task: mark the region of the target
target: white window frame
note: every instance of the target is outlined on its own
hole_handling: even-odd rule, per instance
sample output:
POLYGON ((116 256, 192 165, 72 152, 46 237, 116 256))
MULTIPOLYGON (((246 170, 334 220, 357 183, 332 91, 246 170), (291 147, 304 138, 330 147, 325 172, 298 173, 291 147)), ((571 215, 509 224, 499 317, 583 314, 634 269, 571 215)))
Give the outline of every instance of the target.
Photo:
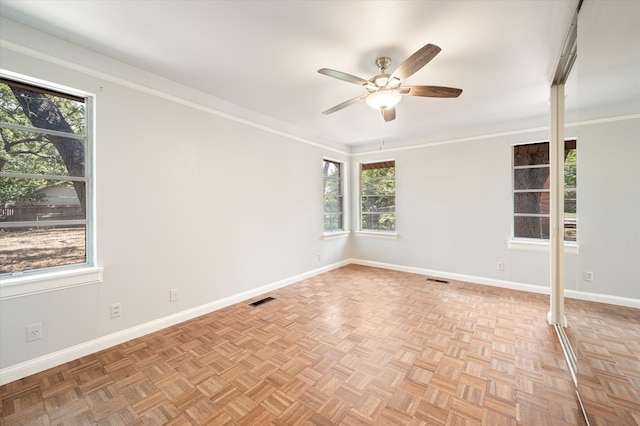
MULTIPOLYGON (((507 245, 509 250, 516 250, 540 252, 550 252, 550 239, 518 237, 515 236, 515 216, 522 216, 550 217, 550 213, 546 215, 542 214, 521 214, 515 213, 515 194, 521 192, 526 192, 530 191, 550 193, 550 189, 515 190, 515 170, 536 167, 544 167, 546 165, 526 166, 515 166, 513 152, 515 147, 542 143, 546 143, 550 146, 549 141, 544 141, 514 144, 510 146, 511 172, 512 176, 511 229, 511 236, 507 245)), ((578 241, 564 240, 565 254, 579 254, 579 246, 578 241)), ((577 151, 577 140, 574 136, 564 140, 565 144, 570 141, 575 141, 577 151)), ((575 188, 569 188, 565 187, 563 191, 571 190, 578 191, 577 184, 575 188)), ((573 163, 564 163, 566 169, 566 165, 575 164, 577 168, 577 162, 573 163)), ((546 167, 551 167, 548 163, 546 167)))
POLYGON ((397 239, 397 212, 394 208, 393 215, 396 222, 393 230, 382 230, 363 228, 362 223, 362 218, 363 214, 362 209, 362 165, 392 162, 395 170, 394 175, 394 205, 397 206, 396 191, 397 193, 397 163, 395 159, 388 159, 386 160, 381 160, 362 162, 358 163, 358 167, 357 171, 358 175, 358 234, 362 236, 371 236, 389 239, 397 239))
MULTIPOLYGON (((97 266, 96 245, 95 184, 95 95, 65 86, 33 78, 5 70, 0 69, 0 76, 4 78, 44 89, 69 95, 84 98, 86 119, 85 128, 85 134, 82 139, 85 146, 85 167, 86 207, 85 228, 86 262, 79 264, 61 266, 9 273, 0 275, 0 300, 8 299, 50 291, 102 282, 103 276, 103 268, 97 266)), ((19 225, 28 225, 27 221, 19 225)), ((15 174, 2 174, 6 176, 15 174)))
POLYGON ((335 237, 340 235, 347 234, 347 220, 348 218, 345 200, 347 200, 346 193, 346 166, 345 162, 325 157, 323 160, 323 169, 325 162, 333 163, 338 165, 340 173, 339 181, 340 189, 340 213, 342 216, 342 226, 340 229, 332 230, 327 230, 324 228, 325 218, 324 188, 326 176, 323 174, 323 187, 322 191, 323 195, 323 232, 322 234, 324 239, 335 237))

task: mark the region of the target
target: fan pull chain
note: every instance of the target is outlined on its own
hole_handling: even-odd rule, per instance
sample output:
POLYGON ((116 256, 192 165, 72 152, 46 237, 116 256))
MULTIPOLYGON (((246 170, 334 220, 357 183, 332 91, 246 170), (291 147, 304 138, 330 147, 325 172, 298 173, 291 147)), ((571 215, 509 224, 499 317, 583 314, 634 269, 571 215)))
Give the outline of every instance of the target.
POLYGON ((384 127, 385 122, 384 117, 384 112, 385 111, 381 110, 381 143, 379 149, 381 151, 383 149, 385 140, 384 127))

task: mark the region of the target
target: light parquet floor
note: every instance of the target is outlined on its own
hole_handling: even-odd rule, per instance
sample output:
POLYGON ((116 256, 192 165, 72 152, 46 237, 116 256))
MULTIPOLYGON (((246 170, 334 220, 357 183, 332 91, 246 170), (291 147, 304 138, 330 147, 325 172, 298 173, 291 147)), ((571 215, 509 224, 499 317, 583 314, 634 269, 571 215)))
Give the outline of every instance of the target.
POLYGON ((565 309, 568 325, 565 331, 578 360, 578 370, 577 375, 578 389, 591 425, 640 425, 640 310, 636 309, 577 300, 566 300, 565 309))
MULTIPOLYGON (((2 424, 127 425, 304 425, 567 425, 585 425, 554 328, 547 324, 548 296, 453 281, 447 284, 430 281, 421 275, 350 265, 269 293, 276 300, 254 307, 241 303, 108 349, 1 387, 2 424)), ((638 383, 637 369, 627 363, 623 365, 638 383)))

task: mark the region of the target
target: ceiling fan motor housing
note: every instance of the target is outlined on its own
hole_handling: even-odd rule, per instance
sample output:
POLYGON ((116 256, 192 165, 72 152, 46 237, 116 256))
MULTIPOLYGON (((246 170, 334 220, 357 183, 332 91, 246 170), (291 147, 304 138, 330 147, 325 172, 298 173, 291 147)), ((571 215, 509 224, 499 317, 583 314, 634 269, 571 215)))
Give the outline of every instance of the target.
POLYGON ((384 88, 393 90, 399 88, 401 83, 400 79, 391 76, 391 75, 385 72, 391 63, 391 59, 388 57, 380 57, 376 59, 375 63, 381 73, 373 77, 368 82, 372 83, 365 86, 368 91, 372 93, 384 88))
POLYGON ((385 71, 391 63, 391 59, 388 57, 381 57, 376 59, 375 64, 383 75, 385 71))

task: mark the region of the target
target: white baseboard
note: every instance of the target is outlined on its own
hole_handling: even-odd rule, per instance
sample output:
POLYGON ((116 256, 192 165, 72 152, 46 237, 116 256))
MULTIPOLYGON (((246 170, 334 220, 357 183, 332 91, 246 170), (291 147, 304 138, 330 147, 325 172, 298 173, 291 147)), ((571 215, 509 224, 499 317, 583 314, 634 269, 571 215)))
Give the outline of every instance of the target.
MULTIPOLYGON (((449 279, 488 285, 496 287, 505 288, 542 294, 550 294, 550 288, 541 286, 487 278, 453 273, 442 271, 391 264, 361 260, 357 259, 351 259, 350 263, 393 270, 449 279)), ((575 299, 635 308, 640 308, 640 300, 631 298, 572 290, 564 290, 565 297, 575 299)))
MULTIPOLYGON (((297 275, 244 292, 189 309, 111 334, 68 348, 8 367, 0 370, 0 386, 8 383, 102 350, 145 335, 252 298, 349 264, 355 264, 442 278, 481 284, 497 287, 544 294, 549 294, 549 288, 540 286, 434 270, 355 259, 349 259, 297 275)), ((567 297, 636 308, 640 308, 640 300, 571 290, 565 290, 567 297)))
POLYGON ((640 309, 640 300, 631 298, 617 296, 586 292, 575 290, 565 290, 565 296, 569 298, 590 301, 621 306, 636 308, 640 309))
POLYGON ((512 282, 508 281, 491 279, 482 277, 453 273, 442 271, 384 263, 368 261, 356 259, 352 259, 350 263, 362 265, 412 273, 429 276, 486 285, 498 287, 543 294, 550 294, 550 289, 545 287, 528 284, 512 282))
POLYGON ((349 264, 347 260, 310 271, 275 282, 247 291, 189 309, 132 327, 58 351, 11 366, 4 368, 0 370, 0 385, 6 384, 74 360, 125 342, 171 326, 252 298, 349 264))

